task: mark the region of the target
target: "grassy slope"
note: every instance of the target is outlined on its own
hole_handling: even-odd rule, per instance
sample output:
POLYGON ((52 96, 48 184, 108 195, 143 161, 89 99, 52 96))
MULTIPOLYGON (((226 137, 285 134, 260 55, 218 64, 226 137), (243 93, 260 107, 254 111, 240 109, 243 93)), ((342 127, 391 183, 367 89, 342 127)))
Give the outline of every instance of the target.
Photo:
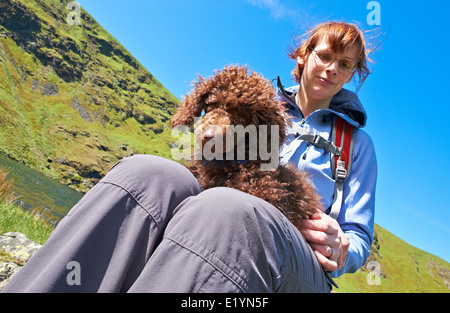
POLYGON ((442 259, 410 245, 376 224, 375 231, 375 241, 368 262, 373 261, 380 263, 380 278, 379 285, 370 285, 367 281, 368 277, 372 283, 374 268, 367 269, 367 262, 363 269, 353 274, 344 275, 336 281, 340 287, 336 292, 399 292, 450 292, 450 264, 442 259))
POLYGON ((30 240, 34 241, 40 244, 44 244, 55 228, 52 225, 48 224, 44 220, 29 212, 24 211, 22 208, 17 207, 10 203, 0 203, 0 234, 4 234, 10 232, 18 232, 26 234, 30 240))

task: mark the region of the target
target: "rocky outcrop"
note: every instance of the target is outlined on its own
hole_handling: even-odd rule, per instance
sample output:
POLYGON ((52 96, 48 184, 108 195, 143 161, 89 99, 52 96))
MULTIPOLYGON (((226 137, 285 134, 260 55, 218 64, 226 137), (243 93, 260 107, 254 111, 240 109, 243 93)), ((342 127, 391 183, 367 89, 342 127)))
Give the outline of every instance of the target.
POLYGON ((2 1, 0 4, 0 24, 5 26, 6 28, 13 29, 17 31, 23 31, 27 30, 31 32, 32 31, 38 31, 41 29, 41 25, 37 16, 26 9, 24 5, 19 2, 13 2, 9 3, 2 1))
POLYGON ((14 274, 18 272, 21 267, 38 251, 41 245, 32 241, 24 234, 16 232, 10 232, 0 236, 0 292, 5 287, 14 274))
POLYGON ((81 117, 85 120, 92 123, 93 121, 93 120, 88 110, 83 107, 80 103, 77 97, 76 98, 75 96, 71 102, 71 107, 77 110, 80 116, 81 117))
POLYGON ((48 83, 44 83, 42 89, 42 95, 48 95, 46 96, 53 95, 58 95, 59 93, 59 87, 56 85, 50 82, 48 83))
POLYGON ((21 267, 18 265, 12 262, 1 262, 0 260, 0 291, 5 287, 15 273, 17 273, 21 267))

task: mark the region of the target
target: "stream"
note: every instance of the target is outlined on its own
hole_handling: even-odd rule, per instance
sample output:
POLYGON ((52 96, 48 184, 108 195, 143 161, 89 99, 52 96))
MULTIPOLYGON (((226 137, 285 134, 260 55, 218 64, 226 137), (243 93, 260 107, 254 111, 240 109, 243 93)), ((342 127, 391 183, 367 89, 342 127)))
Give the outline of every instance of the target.
POLYGON ((51 221, 57 224, 82 197, 83 194, 75 190, 48 177, 43 174, 5 156, 0 155, 0 167, 9 170, 8 177, 12 179, 14 184, 13 188, 18 198, 16 202, 25 209, 30 211, 35 209, 42 212, 45 216, 50 217, 51 221))

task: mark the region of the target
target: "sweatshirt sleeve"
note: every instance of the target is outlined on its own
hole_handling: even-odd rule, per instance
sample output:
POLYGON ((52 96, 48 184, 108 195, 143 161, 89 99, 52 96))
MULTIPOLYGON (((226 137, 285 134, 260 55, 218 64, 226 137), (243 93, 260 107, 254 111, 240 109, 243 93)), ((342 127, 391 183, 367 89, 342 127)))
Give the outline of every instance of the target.
POLYGON ((377 162, 373 143, 370 137, 362 130, 357 130, 354 136, 353 157, 353 161, 350 175, 344 183, 344 198, 342 208, 337 220, 342 230, 350 240, 350 244, 347 259, 343 268, 332 273, 331 277, 338 277, 345 273, 354 273, 364 265, 370 253, 370 249, 373 239, 375 200, 375 194, 377 175, 377 162))

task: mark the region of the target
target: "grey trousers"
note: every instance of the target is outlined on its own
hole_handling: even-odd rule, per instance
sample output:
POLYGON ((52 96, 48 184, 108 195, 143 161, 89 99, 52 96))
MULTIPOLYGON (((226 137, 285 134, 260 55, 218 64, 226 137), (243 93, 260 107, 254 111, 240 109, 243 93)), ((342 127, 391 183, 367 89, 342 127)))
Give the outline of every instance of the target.
POLYGON ((214 188, 203 191, 196 179, 184 166, 164 158, 147 155, 137 155, 119 161, 99 183, 89 191, 59 224, 47 242, 12 279, 2 292, 225 292, 229 293, 242 292, 330 292, 330 288, 323 271, 312 250, 299 232, 275 207, 260 199, 231 188, 214 188))

